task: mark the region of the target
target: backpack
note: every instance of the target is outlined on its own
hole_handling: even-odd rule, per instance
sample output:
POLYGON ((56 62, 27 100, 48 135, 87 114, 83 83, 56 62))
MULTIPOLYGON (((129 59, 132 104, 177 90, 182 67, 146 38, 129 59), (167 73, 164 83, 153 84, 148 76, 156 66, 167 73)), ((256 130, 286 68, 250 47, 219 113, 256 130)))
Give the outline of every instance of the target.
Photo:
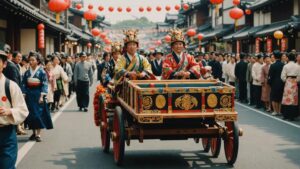
POLYGON ((5 94, 11 105, 12 108, 12 103, 10 89, 10 80, 6 78, 5 81, 5 94))

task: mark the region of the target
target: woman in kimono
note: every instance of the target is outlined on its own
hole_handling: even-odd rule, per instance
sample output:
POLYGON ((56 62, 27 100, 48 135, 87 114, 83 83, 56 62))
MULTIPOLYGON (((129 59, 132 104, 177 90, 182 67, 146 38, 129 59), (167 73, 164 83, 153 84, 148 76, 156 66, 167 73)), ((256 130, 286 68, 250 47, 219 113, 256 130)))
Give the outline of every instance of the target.
POLYGON ((163 62, 162 68, 163 70, 162 75, 162 79, 199 79, 200 77, 200 68, 199 64, 195 61, 194 57, 184 52, 185 48, 185 45, 184 36, 181 30, 177 29, 173 29, 170 33, 171 33, 171 43, 172 53, 168 54, 163 62))
POLYGON ((264 66, 262 68, 261 80, 262 82, 262 93, 261 100, 264 102, 266 111, 269 112, 271 112, 270 95, 270 90, 271 92, 270 85, 268 83, 268 75, 270 67, 271 61, 270 55, 265 55, 264 58, 264 66))
POLYGON ((28 125, 29 129, 33 130, 33 134, 28 138, 37 142, 41 142, 41 129, 52 129, 53 126, 49 110, 47 104, 46 100, 46 96, 48 91, 48 84, 47 75, 41 65, 41 58, 39 54, 32 52, 31 51, 28 58, 29 60, 30 68, 25 73, 23 79, 23 92, 25 96, 25 100, 29 111, 29 115, 24 122, 28 125))
POLYGON ((138 47, 139 43, 137 38, 137 34, 138 30, 133 30, 132 29, 124 31, 125 36, 124 41, 124 56, 120 57, 115 68, 115 84, 120 84, 123 80, 125 76, 125 78, 134 79, 149 79, 154 78, 155 80, 155 76, 152 73, 151 66, 146 58, 138 53, 138 47))
POLYGON ((47 75, 48 83, 48 91, 47 95, 48 107, 53 104, 54 100, 54 92, 56 89, 56 80, 52 71, 53 67, 52 62, 51 60, 47 58, 45 61, 45 71, 47 75))
POLYGON ((292 121, 293 121, 296 116, 297 118, 298 112, 298 98, 299 100, 298 91, 298 78, 300 75, 300 71, 299 71, 297 63, 295 63, 295 59, 296 55, 294 52, 292 52, 288 54, 288 63, 284 66, 281 74, 281 78, 283 82, 285 82, 284 90, 283 94, 281 111, 284 119, 288 119, 292 121))

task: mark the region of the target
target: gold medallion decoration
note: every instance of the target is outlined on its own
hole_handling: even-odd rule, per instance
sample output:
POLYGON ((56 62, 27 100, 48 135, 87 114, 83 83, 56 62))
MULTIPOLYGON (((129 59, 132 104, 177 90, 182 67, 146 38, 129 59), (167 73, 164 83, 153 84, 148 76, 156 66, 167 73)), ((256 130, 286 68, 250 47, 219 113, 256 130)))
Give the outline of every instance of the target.
POLYGON ((198 102, 196 98, 195 97, 188 94, 185 94, 179 97, 175 100, 175 106, 178 107, 183 110, 189 110, 193 108, 198 106, 198 102))
POLYGON ((143 99, 143 108, 147 110, 150 109, 153 103, 153 101, 151 97, 152 96, 144 96, 143 99))
POLYGON ((216 95, 214 94, 209 94, 207 98, 207 103, 209 107, 214 108, 217 106, 218 100, 216 95))
POLYGON ((223 107, 231 107, 231 96, 227 95, 223 95, 222 97, 221 95, 220 101, 220 105, 223 107))
POLYGON ((163 109, 161 108, 165 107, 166 103, 166 100, 164 96, 163 95, 159 95, 156 97, 155 104, 156 102, 156 107, 159 109, 163 109))

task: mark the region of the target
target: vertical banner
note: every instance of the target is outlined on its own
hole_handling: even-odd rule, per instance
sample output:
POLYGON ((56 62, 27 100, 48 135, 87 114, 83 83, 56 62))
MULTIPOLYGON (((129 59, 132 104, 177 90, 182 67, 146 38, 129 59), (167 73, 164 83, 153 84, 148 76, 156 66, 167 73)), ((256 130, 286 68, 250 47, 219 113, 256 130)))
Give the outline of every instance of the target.
POLYGON ((38 48, 40 49, 44 49, 45 47, 45 34, 44 30, 45 28, 43 24, 42 23, 37 25, 39 26, 37 27, 38 31, 38 48))
POLYGON ((239 54, 240 52, 240 41, 238 39, 236 42, 236 53, 239 54))
POLYGON ((287 47, 287 38, 283 38, 282 40, 281 38, 281 50, 282 52, 286 51, 287 47))
POLYGON ((272 40, 273 39, 269 38, 267 40, 267 53, 272 53, 272 40))
POLYGON ((255 53, 259 53, 260 51, 260 39, 258 38, 256 38, 255 43, 255 53))

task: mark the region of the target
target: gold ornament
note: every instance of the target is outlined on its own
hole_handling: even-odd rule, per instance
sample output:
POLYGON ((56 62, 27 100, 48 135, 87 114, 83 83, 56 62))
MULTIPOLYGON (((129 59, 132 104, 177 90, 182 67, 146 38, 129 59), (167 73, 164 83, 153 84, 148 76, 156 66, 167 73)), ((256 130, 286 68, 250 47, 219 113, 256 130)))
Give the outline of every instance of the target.
POLYGON ((196 98, 188 94, 184 94, 183 96, 178 97, 175 101, 175 106, 178 107, 183 110, 189 110, 193 108, 198 106, 198 102, 196 98))
POLYGON ((147 110, 150 109, 153 103, 153 101, 151 97, 152 96, 144 96, 143 99, 143 108, 147 110))
POLYGON ((111 45, 111 51, 112 53, 116 52, 120 52, 121 54, 122 50, 122 46, 120 42, 113 42, 111 45))
POLYGON ((132 42, 139 43, 137 36, 138 30, 136 29, 130 29, 128 30, 123 30, 123 32, 125 36, 124 41, 124 45, 128 44, 126 43, 132 42))
POLYGON ((224 96, 221 96, 220 101, 220 105, 223 107, 231 107, 231 96, 226 95, 222 95, 224 96))
POLYGON ((161 108, 165 107, 166 103, 166 100, 164 96, 163 95, 159 95, 156 97, 155 104, 156 102, 156 107, 159 109, 163 109, 161 108))
POLYGON ((214 108, 217 106, 218 100, 216 95, 214 94, 209 94, 209 96, 207 98, 207 103, 209 107, 214 108))
POLYGON ((177 28, 175 29, 171 29, 169 35, 170 33, 171 39, 171 44, 175 43, 176 42, 183 42, 185 44, 184 34, 183 34, 182 30, 181 30, 177 28))

